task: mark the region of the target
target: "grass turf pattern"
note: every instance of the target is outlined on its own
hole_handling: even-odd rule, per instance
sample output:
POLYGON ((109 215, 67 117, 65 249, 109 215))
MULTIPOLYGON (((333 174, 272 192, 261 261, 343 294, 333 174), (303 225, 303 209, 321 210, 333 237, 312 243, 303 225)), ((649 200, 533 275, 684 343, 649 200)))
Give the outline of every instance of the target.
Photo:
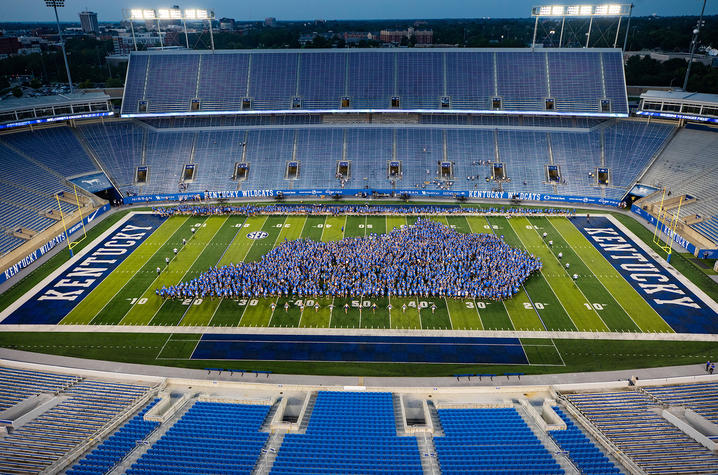
POLYGON ((670 328, 566 218, 546 218, 462 216, 431 217, 461 232, 493 232, 503 236, 510 245, 525 249, 541 258, 545 264, 542 272, 531 277, 517 295, 504 302, 426 298, 301 298, 295 297, 244 299, 193 299, 165 301, 155 295, 155 288, 192 278, 212 266, 257 259, 286 239, 336 240, 349 236, 365 236, 371 233, 379 234, 412 223, 415 217, 391 216, 257 216, 174 217, 168 220, 116 271, 107 278, 60 323, 94 324, 155 325, 334 328, 475 329, 535 330, 630 331, 668 332, 670 328), (164 264, 165 257, 173 258, 168 266, 164 264), (172 251, 176 246, 180 250, 175 257, 172 251), (580 277, 575 282, 571 276, 575 273, 580 277), (157 265, 164 269, 158 277, 157 265), (570 269, 565 269, 564 262, 570 262, 570 269))

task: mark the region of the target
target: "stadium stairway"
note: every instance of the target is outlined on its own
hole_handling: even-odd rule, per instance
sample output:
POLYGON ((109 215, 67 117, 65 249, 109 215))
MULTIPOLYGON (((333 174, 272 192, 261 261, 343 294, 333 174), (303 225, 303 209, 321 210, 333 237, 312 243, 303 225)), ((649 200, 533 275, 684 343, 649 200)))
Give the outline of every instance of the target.
POLYGON ((578 475, 583 472, 577 467, 573 460, 565 456, 561 448, 557 443, 550 432, 541 430, 531 418, 523 407, 518 405, 514 407, 528 427, 529 427, 536 437, 550 453, 554 454, 554 458, 566 475, 578 475))

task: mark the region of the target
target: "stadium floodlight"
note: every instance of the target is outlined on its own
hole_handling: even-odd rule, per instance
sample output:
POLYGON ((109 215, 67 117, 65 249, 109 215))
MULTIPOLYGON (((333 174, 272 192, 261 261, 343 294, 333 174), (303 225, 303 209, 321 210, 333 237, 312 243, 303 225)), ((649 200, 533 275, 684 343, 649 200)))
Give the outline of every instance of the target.
POLYGON ((169 21, 182 20, 185 34, 186 47, 189 49, 188 35, 186 25, 186 20, 195 21, 209 22, 209 27, 212 51, 214 51, 214 45, 212 23, 215 17, 213 10, 192 8, 183 10, 175 7, 171 8, 163 8, 155 9, 135 8, 123 11, 124 18, 129 21, 132 32, 135 51, 138 50, 134 33, 133 21, 156 21, 157 24, 161 47, 164 47, 162 39, 160 21, 169 21))
POLYGON ((70 94, 74 92, 70 71, 69 65, 67 57, 61 28, 59 23, 59 19, 57 9, 59 7, 64 7, 64 0, 45 0, 46 6, 54 9, 59 37, 60 44, 63 55, 70 90, 70 94))
POLYGON ((605 4, 594 5, 586 4, 562 5, 553 5, 537 6, 532 8, 532 15, 536 18, 534 30, 534 35, 531 48, 535 48, 535 43, 539 18, 562 18, 561 31, 559 39, 559 48, 561 47, 563 40, 564 27, 566 18, 590 18, 589 28, 585 47, 589 47, 589 44, 594 17, 618 17, 618 27, 616 31, 616 36, 613 47, 616 47, 621 24, 621 20, 623 16, 628 16, 630 21, 630 17, 632 10, 632 4, 625 4, 609 3, 605 4))
POLYGON ((631 4, 601 4, 597 5, 583 4, 575 5, 555 5, 537 6, 532 8, 532 16, 537 17, 557 17, 566 16, 577 17, 581 16, 585 17, 600 16, 627 16, 630 12, 631 4))

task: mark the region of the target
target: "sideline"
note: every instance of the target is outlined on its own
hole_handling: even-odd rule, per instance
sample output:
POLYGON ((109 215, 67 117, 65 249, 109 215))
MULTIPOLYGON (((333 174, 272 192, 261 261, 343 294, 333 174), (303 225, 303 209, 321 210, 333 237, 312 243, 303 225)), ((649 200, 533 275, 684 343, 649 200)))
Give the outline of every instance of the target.
POLYGON ((435 337, 458 338, 462 337, 505 338, 571 339, 602 340, 657 341, 718 342, 718 334, 673 333, 613 332, 587 332, 577 331, 481 330, 399 329, 343 328, 267 327, 170 326, 111 325, 4 324, 0 326, 0 332, 50 332, 60 333, 67 332, 76 333, 80 332, 105 333, 154 333, 193 334, 202 333, 206 334, 279 335, 321 335, 418 337, 435 337))
POLYGON ((253 373, 227 372, 220 374, 215 371, 209 374, 207 370, 170 367, 113 362, 43 354, 24 351, 0 348, 0 358, 11 361, 42 364, 71 369, 102 371, 106 372, 170 378, 184 378, 196 380, 266 384, 268 389, 280 389, 285 385, 314 386, 355 386, 385 388, 431 388, 435 391, 443 387, 451 388, 462 387, 472 388, 479 387, 487 387, 498 390, 505 387, 589 383, 601 383, 614 384, 624 382, 628 387, 628 380, 634 376, 642 380, 673 378, 682 377, 684 382, 692 380, 708 380, 718 382, 718 375, 708 376, 704 370, 704 364, 698 364, 614 371, 529 375, 521 376, 521 379, 499 375, 492 380, 488 378, 473 379, 450 377, 396 377, 303 375, 281 374, 258 375, 253 373))

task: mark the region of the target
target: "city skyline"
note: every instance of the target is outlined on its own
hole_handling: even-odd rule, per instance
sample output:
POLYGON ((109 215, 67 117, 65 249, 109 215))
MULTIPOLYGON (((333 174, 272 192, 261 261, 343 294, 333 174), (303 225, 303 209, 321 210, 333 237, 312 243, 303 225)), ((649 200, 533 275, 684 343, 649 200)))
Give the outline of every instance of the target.
MULTIPOLYGON (((217 18, 228 17, 246 21, 257 21, 269 17, 276 17, 278 21, 304 21, 316 19, 337 20, 437 19, 450 18, 529 18, 532 6, 551 3, 531 0, 481 0, 472 5, 464 0, 445 0, 441 3, 425 0, 386 2, 382 0, 367 0, 360 2, 349 3, 324 0, 307 0, 301 3, 288 0, 270 0, 241 4, 233 0, 194 1, 190 3, 175 1, 168 2, 149 0, 121 0, 110 2, 103 0, 85 0, 81 1, 67 0, 64 8, 58 9, 60 20, 64 22, 79 22, 79 12, 86 10, 97 12, 99 22, 109 22, 122 20, 122 9, 139 8, 160 8, 178 4, 184 8, 205 8, 214 10, 217 18)), ((702 0, 687 0, 679 3, 674 0, 639 0, 634 2, 634 16, 660 15, 668 16, 699 15, 702 4, 702 0)), ((4 5, 2 22, 42 22, 55 20, 52 10, 39 0, 30 0, 25 2, 9 3, 4 5)), ((718 15, 718 0, 709 0, 706 7, 706 15, 718 15)), ((569 5, 574 2, 562 2, 569 5)))

